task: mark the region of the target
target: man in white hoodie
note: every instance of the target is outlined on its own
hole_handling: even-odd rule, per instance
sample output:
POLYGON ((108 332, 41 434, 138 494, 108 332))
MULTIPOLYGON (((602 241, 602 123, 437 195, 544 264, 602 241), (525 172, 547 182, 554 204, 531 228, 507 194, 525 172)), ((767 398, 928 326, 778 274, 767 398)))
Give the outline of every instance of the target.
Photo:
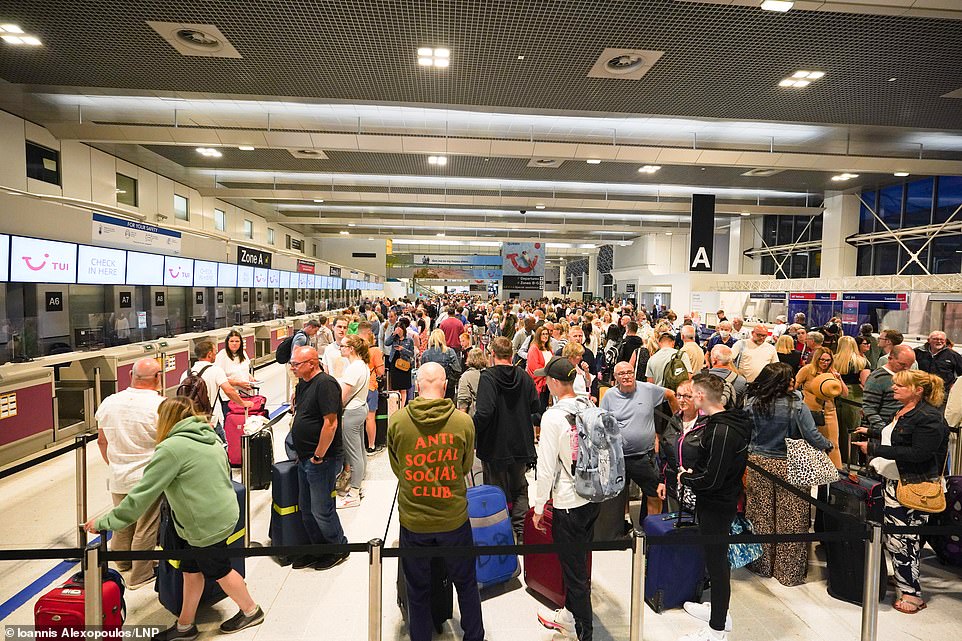
MULTIPOLYGON (((593 540, 595 523, 601 504, 588 502, 576 492, 572 475, 571 428, 567 415, 579 413, 581 406, 572 387, 578 371, 567 358, 553 357, 543 368, 535 371, 535 376, 546 376, 549 391, 556 401, 542 416, 537 469, 536 497, 534 503, 533 526, 544 532, 547 527, 542 523, 546 502, 553 498, 552 526, 554 543, 589 542, 593 540)), ((565 589, 565 607, 558 610, 539 608, 538 619, 543 626, 582 641, 591 641, 593 632, 590 580, 586 551, 574 553, 558 553, 565 589)))

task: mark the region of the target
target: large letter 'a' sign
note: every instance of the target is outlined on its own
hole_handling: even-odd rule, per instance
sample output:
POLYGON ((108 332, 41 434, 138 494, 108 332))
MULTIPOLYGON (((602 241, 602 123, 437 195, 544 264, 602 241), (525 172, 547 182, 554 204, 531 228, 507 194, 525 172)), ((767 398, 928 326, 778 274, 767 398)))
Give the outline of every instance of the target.
POLYGON ((689 271, 712 271, 713 258, 715 196, 708 194, 693 194, 692 199, 692 205, 690 239, 689 271))

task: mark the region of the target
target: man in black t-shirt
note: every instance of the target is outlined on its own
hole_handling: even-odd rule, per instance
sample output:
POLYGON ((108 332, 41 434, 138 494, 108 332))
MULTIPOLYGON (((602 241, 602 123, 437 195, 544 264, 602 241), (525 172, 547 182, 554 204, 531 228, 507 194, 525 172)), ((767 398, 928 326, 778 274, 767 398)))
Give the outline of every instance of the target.
MULTIPOLYGON (((342 411, 340 386, 334 378, 321 371, 317 352, 313 347, 296 347, 288 364, 299 381, 295 389, 294 408, 295 412, 291 429, 294 449, 297 455, 299 490, 299 508, 310 542, 314 544, 346 544, 347 540, 337 515, 334 497, 335 481, 343 465, 341 426, 342 411)), ((317 557, 302 557, 294 561, 294 569, 310 567, 320 570, 332 568, 347 559, 347 553, 317 557)))
POLYGON ((618 362, 625 361, 630 361, 631 357, 637 348, 643 346, 644 342, 642 338, 637 334, 638 328, 637 322, 633 321, 629 321, 626 326, 626 333, 620 345, 619 352, 618 362))

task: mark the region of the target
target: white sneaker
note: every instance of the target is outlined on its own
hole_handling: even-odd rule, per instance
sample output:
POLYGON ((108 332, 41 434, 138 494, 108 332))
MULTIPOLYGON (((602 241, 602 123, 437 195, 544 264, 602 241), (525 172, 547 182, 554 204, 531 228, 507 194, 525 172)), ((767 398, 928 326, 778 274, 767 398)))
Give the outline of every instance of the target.
MULTIPOLYGON (((710 602, 701 603, 693 602, 685 602, 684 608, 687 613, 697 619, 709 624, 711 613, 711 606, 710 602)), ((726 633, 732 631, 732 619, 730 611, 726 617, 725 628, 726 633)))
POLYGON ((339 496, 336 499, 336 509, 343 509, 359 507, 361 500, 358 490, 352 487, 345 495, 339 496))
POLYGON ((727 632, 721 631, 723 632, 715 631, 709 627, 705 627, 695 632, 683 636, 678 639, 678 641, 727 641, 727 632))
POLYGON ((538 613, 538 620, 545 628, 559 632, 571 638, 576 638, 577 634, 573 614, 564 608, 556 610, 546 608, 539 608, 538 613))

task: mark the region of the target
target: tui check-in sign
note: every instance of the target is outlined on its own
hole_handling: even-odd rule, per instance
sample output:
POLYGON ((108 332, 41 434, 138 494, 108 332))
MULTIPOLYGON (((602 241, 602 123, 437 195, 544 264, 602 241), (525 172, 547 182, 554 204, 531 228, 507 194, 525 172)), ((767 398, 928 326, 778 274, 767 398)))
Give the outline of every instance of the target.
POLYGON ((711 272, 713 267, 713 253, 715 198, 714 194, 693 194, 692 199, 691 227, 689 236, 690 240, 689 271, 711 272))
POLYGON ((237 245, 237 264, 242 265, 264 268, 271 268, 272 253, 237 245))

